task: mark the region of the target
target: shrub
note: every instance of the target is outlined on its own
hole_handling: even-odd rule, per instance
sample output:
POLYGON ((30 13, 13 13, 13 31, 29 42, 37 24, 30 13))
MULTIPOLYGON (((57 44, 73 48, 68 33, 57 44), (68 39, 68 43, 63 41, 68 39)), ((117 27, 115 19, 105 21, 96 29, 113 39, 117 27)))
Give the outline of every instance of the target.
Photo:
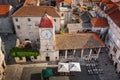
POLYGON ((17 47, 13 47, 10 52, 10 56, 13 57, 26 57, 35 56, 35 57, 39 55, 37 54, 39 54, 37 50, 23 50, 17 47))
POLYGON ((92 10, 92 7, 87 7, 87 9, 88 11, 92 10))
POLYGON ((63 27, 60 31, 60 34, 65 34, 65 29, 63 27))

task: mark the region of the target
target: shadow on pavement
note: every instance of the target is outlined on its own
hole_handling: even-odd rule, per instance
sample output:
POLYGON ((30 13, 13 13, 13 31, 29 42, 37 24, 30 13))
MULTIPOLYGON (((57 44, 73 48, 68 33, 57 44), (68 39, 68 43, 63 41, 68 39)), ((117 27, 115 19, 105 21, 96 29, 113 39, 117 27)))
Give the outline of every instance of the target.
POLYGON ((34 73, 36 74, 31 74, 31 79, 29 80, 41 80, 41 73, 34 73))

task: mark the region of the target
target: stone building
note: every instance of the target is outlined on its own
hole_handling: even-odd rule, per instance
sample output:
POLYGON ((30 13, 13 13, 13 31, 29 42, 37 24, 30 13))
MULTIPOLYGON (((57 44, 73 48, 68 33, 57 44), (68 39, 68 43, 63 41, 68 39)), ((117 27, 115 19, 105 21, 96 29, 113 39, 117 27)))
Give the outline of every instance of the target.
POLYGON ((39 26, 39 30, 40 44, 40 51, 41 61, 55 61, 59 59, 59 51, 55 51, 54 47, 55 45, 55 22, 53 18, 54 17, 52 17, 47 14, 45 14, 43 18, 42 18, 40 23, 39 26))
POLYGON ((48 6, 50 7, 46 6, 25 6, 21 8, 12 15, 15 28, 16 33, 18 38, 19 38, 21 42, 23 42, 27 40, 29 40, 33 42, 34 43, 38 42, 39 40, 39 29, 38 25, 41 20, 41 19, 44 15, 46 13, 54 18, 55 24, 55 31, 58 32, 59 32, 60 28, 60 15, 54 7, 48 6))
POLYGON ((79 33, 77 34, 69 34, 59 35, 59 34, 55 36, 56 38, 55 37, 56 41, 55 50, 59 50, 59 58, 62 59, 71 59, 71 58, 73 59, 77 57, 83 59, 89 59, 93 58, 97 59, 99 56, 99 52, 100 54, 101 48, 105 47, 104 46, 104 43, 102 41, 99 37, 99 36, 94 33, 79 33))
POLYGON ((0 80, 2 80, 2 78, 3 78, 6 65, 5 60, 5 55, 3 54, 2 47, 2 41, 0 37, 0 80))
POLYGON ((61 16, 61 27, 63 27, 67 25, 67 23, 71 23, 72 19, 72 13, 71 4, 71 0, 56 0, 57 7, 59 12, 60 12, 61 16))
POLYGON ((40 23, 39 28, 40 44, 40 53, 41 61, 53 61, 65 59, 74 59, 76 56, 83 59, 89 59, 93 58, 97 59, 99 57, 99 53, 100 53, 102 47, 103 49, 104 45, 104 44, 97 34, 93 33, 83 33, 75 34, 77 33, 71 34, 55 34, 55 27, 54 25, 55 23, 52 17, 46 14, 45 14, 40 23))
POLYGON ((105 40, 105 36, 106 37, 109 26, 108 22, 106 18, 92 18, 91 20, 93 27, 92 26, 92 31, 95 32, 99 35, 102 40, 105 40))
POLYGON ((108 35, 106 37, 106 45, 108 50, 108 54, 111 60, 112 60, 114 65, 115 65, 117 72, 120 72, 120 36, 119 38, 120 30, 120 23, 119 25, 120 21, 120 17, 119 16, 120 12, 119 5, 119 0, 118 2, 114 0, 114 2, 113 2, 109 0, 102 0, 102 2, 100 2, 100 3, 96 5, 96 11, 99 17, 103 17, 107 18, 109 26, 108 33, 108 35))

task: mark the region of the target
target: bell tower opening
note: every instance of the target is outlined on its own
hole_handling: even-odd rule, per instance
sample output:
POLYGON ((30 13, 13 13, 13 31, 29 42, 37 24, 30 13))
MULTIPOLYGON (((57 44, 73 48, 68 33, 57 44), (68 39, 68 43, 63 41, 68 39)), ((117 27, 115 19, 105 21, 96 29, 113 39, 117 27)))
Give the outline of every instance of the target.
POLYGON ((50 57, 48 56, 46 56, 46 61, 50 61, 50 57))

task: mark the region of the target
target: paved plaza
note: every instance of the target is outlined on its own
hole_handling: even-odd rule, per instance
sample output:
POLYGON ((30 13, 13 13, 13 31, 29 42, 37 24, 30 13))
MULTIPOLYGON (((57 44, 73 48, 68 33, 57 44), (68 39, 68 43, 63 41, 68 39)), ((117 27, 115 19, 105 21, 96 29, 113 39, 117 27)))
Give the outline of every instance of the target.
MULTIPOLYGON (((5 72, 6 72, 4 79, 5 80, 41 80, 41 71, 43 68, 50 67, 57 67, 57 65, 44 63, 34 63, 30 64, 32 63, 22 64, 15 64, 14 59, 13 59, 9 56, 9 52, 12 47, 16 45, 15 43, 16 41, 16 36, 12 34, 8 35, 2 35, 2 40, 3 40, 6 52, 8 64, 5 72)), ((75 61, 76 61, 80 62, 82 70, 83 71, 79 73, 75 73, 77 74, 73 76, 54 76, 49 79, 52 80, 120 80, 120 75, 117 74, 114 66, 110 61, 109 57, 108 59, 108 54, 103 50, 100 54, 98 61, 98 63, 100 66, 104 71, 104 73, 103 74, 95 75, 89 75, 85 66, 84 67, 85 63, 83 60, 82 60, 77 56, 76 55, 75 61)))

